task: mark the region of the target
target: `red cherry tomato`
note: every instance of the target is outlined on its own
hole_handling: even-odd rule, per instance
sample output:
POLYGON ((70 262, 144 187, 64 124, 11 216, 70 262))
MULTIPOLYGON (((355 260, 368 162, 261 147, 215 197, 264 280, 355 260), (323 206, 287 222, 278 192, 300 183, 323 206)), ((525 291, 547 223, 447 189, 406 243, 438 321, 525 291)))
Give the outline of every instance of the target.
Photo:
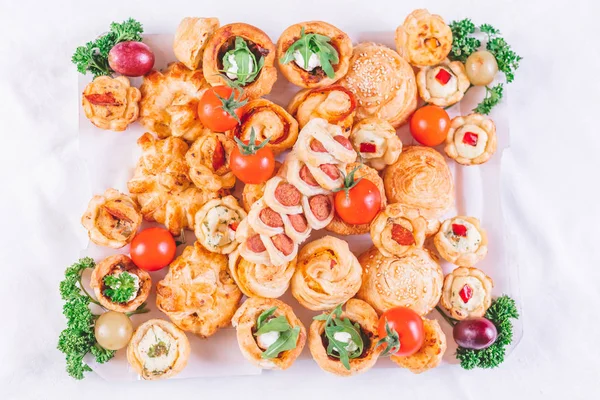
POLYGON ((381 195, 379 190, 375 184, 371 181, 363 178, 356 183, 348 189, 344 189, 337 192, 335 196, 335 210, 342 220, 349 224, 363 224, 370 223, 375 217, 381 209, 381 195))
POLYGON ((175 257, 176 247, 175 240, 169 231, 163 228, 157 227, 142 230, 139 234, 135 236, 131 244, 130 254, 131 258, 135 265, 144 270, 149 271, 156 271, 168 266, 175 257))
POLYGON ((207 89, 200 99, 198 106, 198 116, 201 123, 212 131, 217 132, 224 132, 233 128, 238 125, 238 120, 242 114, 242 103, 240 103, 240 92, 227 86, 217 86, 207 89), (231 113, 237 114, 237 120, 231 113))
POLYGON ((410 130, 413 137, 420 143, 427 146, 436 146, 444 142, 448 131, 450 127, 450 119, 446 111, 440 107, 432 105, 428 105, 420 108, 412 115, 410 122, 410 130))
POLYGON ((420 315, 415 312, 411 309, 406 307, 394 307, 384 312, 380 317, 378 326, 379 336, 388 346, 389 354, 400 356, 409 356, 417 352, 422 347, 424 340, 424 334, 423 321, 420 315), (386 322, 388 326, 386 330, 386 322))
POLYGON ((247 143, 243 148, 238 144, 231 153, 230 160, 230 168, 236 177, 246 184, 258 184, 263 183, 272 177, 275 166, 275 162, 273 153, 270 147, 258 145, 259 146, 252 146, 247 143))

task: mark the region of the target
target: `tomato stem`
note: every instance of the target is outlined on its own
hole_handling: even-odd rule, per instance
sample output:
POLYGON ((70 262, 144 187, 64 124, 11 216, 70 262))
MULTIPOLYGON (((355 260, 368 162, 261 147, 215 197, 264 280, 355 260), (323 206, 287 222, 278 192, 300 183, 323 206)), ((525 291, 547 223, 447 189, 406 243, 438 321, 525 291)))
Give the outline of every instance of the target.
POLYGON ((241 153, 246 156, 255 154, 259 150, 266 146, 270 140, 270 137, 267 137, 264 141, 257 145, 256 142, 256 133, 254 127, 251 127, 250 137, 247 145, 238 138, 239 137, 234 137, 234 139, 237 143, 241 153))
POLYGON ((349 191, 359 183, 362 179, 362 177, 355 180, 354 178, 356 171, 362 167, 362 164, 358 164, 352 171, 346 175, 341 171, 340 171, 344 179, 344 183, 342 187, 333 190, 334 193, 339 191, 344 190, 347 201, 349 198, 349 191))
POLYGON ((455 326, 457 322, 458 321, 448 316, 447 315, 439 306, 436 306, 435 308, 440 314, 451 326, 455 326))

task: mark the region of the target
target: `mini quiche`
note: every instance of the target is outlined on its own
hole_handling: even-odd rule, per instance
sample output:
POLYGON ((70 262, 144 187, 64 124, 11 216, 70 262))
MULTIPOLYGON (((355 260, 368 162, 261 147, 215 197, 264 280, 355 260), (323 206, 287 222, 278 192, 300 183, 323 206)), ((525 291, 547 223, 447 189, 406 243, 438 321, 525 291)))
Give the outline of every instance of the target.
POLYGON ((235 240, 236 231, 238 226, 242 219, 246 218, 246 212, 239 205, 235 197, 229 195, 219 199, 214 199, 208 202, 196 213, 195 220, 195 234, 199 242, 208 250, 215 253, 224 254, 228 254, 235 250, 238 244, 235 240))
POLYGON ((381 172, 386 166, 396 162, 402 151, 402 143, 396 132, 395 128, 388 122, 382 119, 375 117, 370 117, 362 120, 355 124, 350 134, 350 141, 364 163, 381 172))
POLYGON ((417 74, 416 79, 420 97, 426 102, 442 107, 447 107, 457 103, 462 99, 465 93, 470 88, 470 82, 466 74, 464 65, 458 61, 450 61, 446 59, 439 64, 434 66, 421 68, 417 74))
POLYGON ((440 302, 441 307, 446 310, 451 317, 460 320, 471 318, 483 317, 491 304, 491 294, 493 286, 493 280, 482 271, 473 267, 459 267, 445 277, 440 302))
POLYGON ((409 14, 402 25, 397 28, 395 36, 395 41, 398 53, 414 66, 427 66, 434 65, 445 59, 451 50, 453 38, 451 29, 439 15, 431 14, 425 9, 418 9, 409 14))
POLYGON ((457 216, 443 222, 438 232, 434 237, 434 245, 442 257, 446 260, 460 266, 472 266, 483 259, 487 253, 487 236, 485 231, 480 226, 479 220, 473 217, 461 216, 457 216))
POLYGON ((139 102, 141 98, 140 90, 135 87, 132 87, 128 78, 124 76, 113 78, 106 76, 99 76, 87 85, 83 93, 82 103, 85 115, 94 125, 102 129, 117 131, 122 131, 126 129, 128 125, 136 120, 139 115, 139 102))
POLYGON ((488 161, 496 151, 497 145, 496 128, 492 119, 480 114, 474 113, 464 117, 460 116, 453 119, 446 138, 446 144, 444 150, 448 157, 452 158, 458 163, 465 165, 476 165, 484 163, 488 161))

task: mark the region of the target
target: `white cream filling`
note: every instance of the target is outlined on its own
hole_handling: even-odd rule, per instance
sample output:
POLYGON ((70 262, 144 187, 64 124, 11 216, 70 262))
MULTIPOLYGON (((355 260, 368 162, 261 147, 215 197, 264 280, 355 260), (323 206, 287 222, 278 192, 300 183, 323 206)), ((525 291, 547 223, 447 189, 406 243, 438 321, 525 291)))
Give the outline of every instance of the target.
POLYGON ((321 65, 319 56, 316 53, 310 52, 310 56, 308 62, 308 66, 306 69, 304 63, 304 58, 302 54, 299 50, 295 50, 293 54, 295 62, 299 67, 307 71, 311 71, 318 67, 322 66, 321 65))
POLYGON ((352 340, 351 339, 351 335, 347 332, 336 332, 333 336, 335 340, 347 344, 345 348, 348 352, 352 352, 358 349, 358 345, 352 340))
POLYGON ((206 216, 202 224, 202 231, 205 236, 205 244, 214 248, 227 245, 235 239, 235 231, 229 227, 233 223, 240 222, 240 217, 237 212, 222 205, 218 205, 207 212, 206 216))
MULTIPOLYGON (((238 66, 236 61, 235 59, 235 55, 231 54, 228 56, 228 60, 231 65, 230 66, 226 71, 226 74, 230 79, 235 80, 237 79, 238 66)), ((251 57, 249 57, 248 64, 248 73, 250 74, 254 72, 254 65, 253 61, 251 57)))
POLYGON ((444 98, 448 97, 452 95, 458 91, 458 80, 454 74, 447 68, 437 66, 439 67, 432 68, 427 71, 427 88, 429 92, 432 97, 440 98, 444 98), (445 84, 440 83, 436 78, 436 76, 441 69, 445 69, 451 76, 447 83, 445 84))
POLYGON ((461 277, 456 277, 453 281, 451 289, 451 296, 450 301, 453 308, 462 309, 462 310, 471 311, 477 308, 483 303, 486 293, 480 280, 474 277, 468 276, 461 277), (472 296, 466 303, 461 299, 460 293, 465 285, 471 286, 472 292, 472 296))
POLYGON ((473 252, 477 250, 482 239, 479 230, 471 223, 456 217, 451 223, 445 235, 448 240, 459 252, 464 253, 473 252), (466 237, 455 235, 452 228, 452 224, 464 225, 466 228, 466 237))
POLYGON ((472 159, 477 157, 484 153, 487 144, 488 138, 487 132, 478 126, 470 124, 468 124, 461 127, 455 132, 454 141, 458 154, 465 158, 472 159), (467 131, 478 135, 477 140, 477 144, 474 146, 462 142, 467 131))
POLYGON ((280 335, 280 333, 276 331, 272 331, 257 336, 256 340, 258 345, 261 349, 266 350, 273 344, 277 341, 280 335))
POLYGON ((371 153, 361 153, 361 156, 366 159, 379 158, 383 156, 384 152, 385 138, 381 136, 374 134, 371 130, 361 129, 354 135, 354 144, 356 149, 360 152, 360 147, 361 143, 373 143, 376 147, 375 152, 371 153))
POLYGON ((162 373, 174 365, 178 353, 177 348, 177 344, 174 338, 160 327, 158 326, 152 326, 147 331, 138 346, 138 350, 143 360, 145 370, 153 372, 162 373), (155 346, 160 344, 161 342, 164 344, 165 348, 157 354, 155 346))

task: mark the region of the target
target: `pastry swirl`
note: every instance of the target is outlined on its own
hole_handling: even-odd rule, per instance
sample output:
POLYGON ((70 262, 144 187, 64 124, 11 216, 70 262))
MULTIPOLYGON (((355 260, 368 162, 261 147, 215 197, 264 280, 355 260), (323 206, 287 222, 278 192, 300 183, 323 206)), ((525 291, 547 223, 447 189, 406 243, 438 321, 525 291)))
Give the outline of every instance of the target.
POLYGON ((465 68, 463 63, 459 61, 450 61, 445 58, 441 63, 431 67, 427 66, 420 69, 416 76, 419 93, 423 101, 442 107, 447 107, 457 103, 461 100, 471 84, 466 74, 465 68))
POLYGON ((446 145, 444 149, 446 154, 460 164, 465 165, 475 165, 485 163, 492 157, 496 150, 497 144, 496 128, 494 122, 489 118, 480 114, 473 113, 465 117, 456 117, 451 121, 451 125, 446 138, 446 145))
POLYGON ((439 15, 431 14, 425 9, 418 9, 409 14, 402 25, 397 28, 395 36, 395 41, 398 53, 406 59, 411 64, 417 66, 427 66, 436 65, 446 58, 451 50, 453 41, 452 32, 450 28, 439 15))
POLYGON ((401 204, 395 203, 388 205, 385 209, 378 214, 371 224, 370 228, 370 232, 373 243, 378 249, 382 255, 386 257, 401 256, 414 249, 423 247, 427 230, 427 221, 417 213, 406 210, 401 204))
POLYGON ((140 90, 135 87, 132 87, 128 78, 124 76, 120 76, 116 78, 112 78, 108 76, 99 76, 89 83, 84 90, 82 97, 82 105, 86 116, 93 124, 99 128, 115 131, 122 131, 126 129, 128 125, 136 120, 139 115, 139 102, 141 98, 140 90))
POLYGON ((439 366, 442 360, 447 347, 446 337, 438 321, 423 318, 424 340, 422 347, 415 353, 409 356, 401 356, 393 355, 389 358, 400 367, 409 369, 413 373, 418 374, 439 366))
POLYGON ((482 271, 473 267, 458 267, 445 277, 440 302, 440 306, 447 311, 450 316, 455 319, 460 320, 471 318, 483 317, 491 304, 491 294, 493 286, 493 280, 482 271))
POLYGON ((379 171, 383 170, 386 166, 396 162, 402 151, 402 143, 400 139, 397 135, 394 127, 386 121, 376 117, 370 117, 362 120, 355 124, 349 138, 354 148, 365 164, 379 171))
POLYGON ((458 216, 449 219, 443 222, 438 232, 434 237, 434 244, 440 255, 446 260, 459 266, 472 266, 484 259, 488 251, 487 244, 487 234, 481 227, 478 219, 473 217, 463 216, 458 216))
POLYGON ((196 140, 189 149, 186 155, 186 160, 189 166, 189 176, 191 180, 198 188, 209 191, 217 191, 223 188, 229 189, 235 185, 236 179, 230 168, 230 156, 235 146, 234 142, 221 133, 215 133, 209 132, 196 140))
POLYGON ((173 45, 174 54, 176 58, 191 70, 198 69, 201 65, 205 47, 208 40, 220 25, 218 18, 208 18, 186 17, 179 24, 175 34, 173 45))
POLYGON ((201 207, 195 216, 195 234, 198 241, 208 250, 215 253, 224 254, 229 254, 237 248, 238 242, 235 240, 236 230, 241 220, 245 218, 247 214, 239 205, 235 197, 230 195, 219 199, 214 199, 209 201, 201 207))

